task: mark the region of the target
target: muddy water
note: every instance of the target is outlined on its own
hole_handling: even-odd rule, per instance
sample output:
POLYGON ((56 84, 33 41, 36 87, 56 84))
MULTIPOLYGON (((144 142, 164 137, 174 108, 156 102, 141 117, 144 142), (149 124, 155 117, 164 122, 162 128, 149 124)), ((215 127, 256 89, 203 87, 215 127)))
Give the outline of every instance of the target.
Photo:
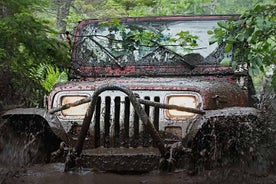
POLYGON ((0 184, 70 184, 196 184, 211 184, 215 183, 220 184, 220 183, 229 184, 237 183, 242 184, 276 184, 276 175, 268 175, 264 176, 248 174, 241 170, 237 169, 233 169, 205 171, 204 173, 194 176, 189 176, 185 170, 171 173, 162 173, 158 171, 145 174, 136 175, 118 174, 101 172, 84 169, 78 171, 66 172, 68 173, 63 172, 64 167, 64 163, 57 163, 53 164, 35 165, 24 169, 22 168, 14 168, 8 172, 4 173, 0 166, 0 184))
POLYGON ((186 183, 202 183, 207 179, 204 177, 199 176, 195 177, 188 176, 185 171, 180 171, 172 173, 161 173, 157 171, 145 174, 135 175, 129 175, 109 173, 94 171, 87 169, 83 169, 78 171, 66 172, 68 173, 63 172, 64 167, 64 163, 54 163, 56 164, 38 165, 34 165, 30 167, 25 171, 13 178, 10 183, 16 183, 41 184, 74 184, 87 184, 85 183, 94 184, 142 184, 147 184, 151 183, 156 184, 169 184, 173 183, 177 184, 186 183))

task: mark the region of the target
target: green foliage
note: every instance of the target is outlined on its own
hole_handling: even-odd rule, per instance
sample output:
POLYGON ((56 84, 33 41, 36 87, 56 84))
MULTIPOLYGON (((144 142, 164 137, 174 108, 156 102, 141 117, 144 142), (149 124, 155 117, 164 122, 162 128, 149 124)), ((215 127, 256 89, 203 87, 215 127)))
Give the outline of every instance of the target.
POLYGON ((274 0, 241 0, 243 1, 237 0, 226 1, 224 0, 218 0, 218 4, 215 6, 215 10, 216 14, 240 14, 249 9, 253 9, 257 4, 264 3, 272 3, 276 1, 274 0))
POLYGON ((225 43, 224 53, 233 52, 234 58, 234 63, 246 62, 250 64, 249 73, 252 77, 253 76, 259 75, 259 72, 265 73, 267 71, 266 68, 274 68, 274 73, 272 77, 272 85, 276 90, 276 70, 274 66, 276 65, 276 4, 269 4, 265 5, 258 5, 254 8, 250 10, 246 11, 241 15, 239 20, 231 20, 217 23, 219 27, 213 31, 208 33, 213 34, 210 43, 216 42, 219 44, 225 43))
POLYGON ((29 71, 29 75, 34 81, 38 81, 41 86, 48 92, 50 92, 55 84, 60 82, 64 82, 68 81, 68 75, 67 77, 68 70, 60 71, 60 69, 52 65, 46 64, 41 63, 36 67, 31 68, 29 71))
MULTIPOLYGON (((39 64, 40 63, 46 63, 61 67, 67 67, 69 59, 69 49, 67 43, 57 39, 57 32, 50 26, 50 22, 37 16, 45 7, 48 4, 46 0, 1 0, 0 5, 3 9, 2 17, 0 20, 0 33, 1 37, 0 42, 0 70, 8 70, 18 75, 12 80, 12 85, 18 85, 17 89, 24 89, 33 87, 30 82, 34 83, 38 82, 32 80, 26 71, 30 68, 39 64), (26 80, 31 85, 23 86, 20 85, 24 85, 26 80)), ((23 95, 35 96, 37 92, 33 91, 31 93, 23 95)))
POLYGON ((141 49, 142 47, 147 48, 159 46, 178 46, 187 52, 190 52, 192 48, 198 46, 197 42, 198 36, 189 34, 189 31, 185 31, 183 30, 179 32, 173 37, 169 35, 166 35, 161 32, 157 30, 151 30, 136 26, 130 25, 121 24, 119 19, 114 18, 109 21, 103 22, 99 24, 102 26, 107 26, 109 33, 107 39, 112 42, 111 46, 115 41, 117 44, 118 50, 123 50, 123 52, 128 51, 132 51, 141 49))
POLYGON ((72 9, 71 7, 69 13, 69 14, 66 19, 67 26, 67 30, 72 30, 80 20, 87 19, 88 17, 86 12, 88 12, 95 11, 95 7, 91 4, 86 3, 86 1, 80 0, 74 0, 72 9))
POLYGON ((187 51, 190 51, 191 48, 198 46, 197 42, 198 36, 194 35, 191 35, 189 31, 182 31, 184 30, 180 31, 180 32, 176 34, 176 38, 171 38, 170 41, 180 44, 178 45, 182 47, 187 51))
POLYGON ((221 66, 231 66, 231 58, 225 58, 220 62, 221 66))
POLYGON ((161 35, 159 33, 143 29, 135 26, 125 25, 120 23, 119 19, 111 19, 113 20, 101 23, 101 26, 108 26, 109 34, 109 39, 119 43, 123 50, 128 50, 132 51, 139 47, 141 45, 149 45, 149 46, 153 44, 153 41, 157 41, 155 40, 160 39, 161 35), (115 35, 119 35, 121 39, 117 40, 113 39, 117 36, 115 35))
POLYGON ((236 0, 229 1, 221 0, 162 0, 97 0, 93 1, 85 0, 75 0, 74 5, 74 9, 77 14, 84 15, 90 18, 100 18, 121 17, 130 16, 134 17, 141 16, 148 16, 171 15, 183 15, 216 14, 238 14, 242 13, 246 9, 254 7, 258 3, 262 2, 267 3, 271 3, 276 1, 274 0, 246 0, 242 1, 236 0))
POLYGON ((145 16, 166 15, 178 15, 182 14, 190 8, 188 7, 192 5, 191 4, 188 0, 158 0, 152 1, 146 0, 137 0, 139 1, 131 0, 125 0, 121 1, 115 0, 107 0, 104 6, 108 6, 111 13, 115 6, 117 10, 112 12, 115 13, 115 16, 145 16))

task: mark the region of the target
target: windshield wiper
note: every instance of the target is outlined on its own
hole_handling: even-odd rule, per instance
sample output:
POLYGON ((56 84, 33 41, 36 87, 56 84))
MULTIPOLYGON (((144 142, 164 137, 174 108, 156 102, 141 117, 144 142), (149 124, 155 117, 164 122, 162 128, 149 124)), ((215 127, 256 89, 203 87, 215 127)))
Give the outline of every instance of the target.
POLYGON ((171 53, 181 58, 182 58, 181 61, 190 67, 191 70, 195 68, 197 66, 186 61, 187 59, 190 55, 191 54, 187 54, 183 56, 172 50, 157 42, 153 40, 150 40, 152 43, 160 48, 162 48, 171 53))
POLYGON ((125 67, 123 66, 122 66, 117 58, 109 51, 107 49, 94 39, 93 40, 92 36, 86 36, 99 47, 112 61, 122 69, 125 67))

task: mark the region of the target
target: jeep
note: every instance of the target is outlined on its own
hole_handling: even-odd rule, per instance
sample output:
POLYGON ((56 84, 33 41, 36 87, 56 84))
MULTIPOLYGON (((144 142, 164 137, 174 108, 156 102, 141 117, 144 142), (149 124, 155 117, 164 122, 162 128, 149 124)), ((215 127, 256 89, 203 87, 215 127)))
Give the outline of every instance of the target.
POLYGON ((46 109, 30 108, 20 108, 7 111, 3 116, 5 120, 1 127, 2 135, 2 154, 7 153, 13 158, 14 152, 21 152, 15 157, 24 162, 65 162, 65 171, 78 167, 91 167, 99 170, 121 172, 148 172, 156 169, 171 170, 175 168, 183 168, 192 163, 204 162, 205 165, 211 166, 225 154, 243 143, 235 141, 224 146, 225 140, 243 132, 248 132, 258 116, 258 110, 252 107, 252 83, 247 71, 247 66, 240 64, 239 70, 233 70, 231 66, 223 66, 219 63, 226 57, 233 57, 223 53, 223 46, 209 45, 209 36, 206 32, 215 28, 218 21, 228 19, 233 16, 178 16, 127 18, 102 20, 94 19, 80 21, 72 34, 67 32, 67 38, 74 36, 71 53, 70 81, 56 85, 47 97, 46 109), (16 144, 17 148, 10 146, 16 144))

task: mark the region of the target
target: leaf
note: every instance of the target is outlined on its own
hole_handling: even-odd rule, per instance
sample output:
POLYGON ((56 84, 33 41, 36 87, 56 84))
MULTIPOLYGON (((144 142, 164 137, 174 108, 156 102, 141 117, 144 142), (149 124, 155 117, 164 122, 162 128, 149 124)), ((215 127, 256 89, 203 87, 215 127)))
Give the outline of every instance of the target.
POLYGON ((249 68, 248 72, 251 77, 253 77, 254 76, 251 68, 249 68))
POLYGON ((233 44, 231 43, 226 43, 225 47, 224 48, 224 53, 229 53, 231 50, 232 52, 233 44))
POLYGON ((234 43, 236 41, 234 37, 234 36, 231 35, 227 37, 226 40, 228 42, 234 43))
POLYGON ((239 41, 241 42, 244 41, 245 37, 246 36, 242 33, 238 33, 235 38, 239 41))
POLYGON ((211 30, 209 30, 208 29, 207 34, 211 35, 215 33, 211 30))
POLYGON ((275 69, 273 73, 271 85, 276 92, 276 71, 275 69))
POLYGON ((225 22, 227 21, 220 21, 216 24, 220 25, 218 26, 225 29, 228 29, 229 27, 227 23, 225 22))
POLYGON ((180 37, 180 38, 184 38, 185 36, 189 34, 189 31, 182 31, 176 34, 176 35, 180 37))
POLYGON ((215 29, 214 32, 217 37, 221 37, 225 36, 225 32, 226 33, 223 29, 219 28, 221 29, 215 29))
POLYGON ((116 26, 120 25, 120 20, 118 18, 114 18, 112 19, 113 25, 114 26, 116 26))
POLYGON ((231 64, 231 58, 224 58, 220 63, 221 66, 230 66, 231 64))
POLYGON ((231 63, 233 69, 235 69, 233 70, 237 69, 237 61, 232 61, 232 65, 231 63))
POLYGON ((175 38, 171 38, 170 37, 169 42, 173 42, 173 43, 177 42, 177 39, 175 38))
POLYGON ((254 11, 258 12, 261 8, 261 6, 259 4, 255 6, 254 11))
POLYGON ((263 65, 261 66, 260 67, 260 71, 263 73, 265 73, 265 69, 263 65))
POLYGON ((217 42, 218 40, 218 39, 215 35, 213 36, 209 39, 209 44, 211 45, 217 42))

